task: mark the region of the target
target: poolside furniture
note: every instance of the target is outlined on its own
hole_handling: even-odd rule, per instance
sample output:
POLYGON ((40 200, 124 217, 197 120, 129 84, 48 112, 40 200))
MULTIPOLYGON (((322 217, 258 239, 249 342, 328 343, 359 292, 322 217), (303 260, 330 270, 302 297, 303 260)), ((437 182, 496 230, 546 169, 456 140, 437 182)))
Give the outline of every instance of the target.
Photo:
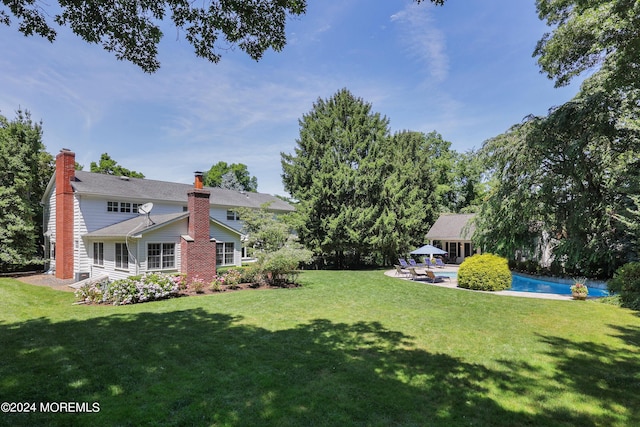
POLYGON ((412 258, 410 258, 409 261, 408 261, 411 267, 423 267, 426 265, 424 264, 420 264, 416 263, 416 261, 412 258))
POLYGON ((398 265, 393 266, 396 268, 396 276, 405 277, 407 277, 409 274, 410 273, 406 270, 402 269, 402 267, 398 265))
POLYGON ((449 277, 443 276, 436 276, 432 271, 428 270, 427 269, 426 274, 428 278, 432 283, 436 283, 443 282, 445 279, 450 281, 451 280, 449 277))
POLYGON ((431 258, 425 258, 425 266, 428 268, 433 267, 436 265, 429 259, 431 258))
POLYGON ((439 258, 435 258, 436 266, 440 268, 444 268, 445 267, 445 263, 439 258))
POLYGON ((408 269, 411 276, 412 280, 416 281, 423 280, 429 280, 427 274, 421 272, 417 272, 415 267, 409 267, 408 269))
POLYGON ((405 259, 399 258, 398 260, 401 267, 406 269, 407 268, 411 266, 406 262, 406 260, 405 259))

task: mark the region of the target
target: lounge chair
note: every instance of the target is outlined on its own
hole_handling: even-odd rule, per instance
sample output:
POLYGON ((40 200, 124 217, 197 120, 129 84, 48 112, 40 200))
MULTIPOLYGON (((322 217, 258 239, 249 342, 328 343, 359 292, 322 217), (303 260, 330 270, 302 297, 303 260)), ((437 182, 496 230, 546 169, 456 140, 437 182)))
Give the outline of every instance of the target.
POLYGON ((424 264, 420 264, 416 263, 416 261, 412 258, 410 258, 408 262, 409 262, 410 266, 416 268, 423 267, 426 265, 424 264))
POLYGON ((398 265, 395 265, 396 271, 396 276, 405 277, 406 277, 410 274, 409 273, 407 270, 402 269, 402 267, 398 265))
POLYGON ((407 260, 400 258, 398 259, 400 266, 404 269, 405 269, 411 266, 405 261, 407 260))
POLYGON ((436 276, 432 271, 428 270, 427 269, 426 274, 426 275, 431 283, 436 283, 443 282, 445 279, 450 281, 450 278, 445 276, 436 276))
POLYGON ((436 265, 429 259, 431 258, 425 258, 425 266, 428 268, 433 267, 436 265))
POLYGON ((421 280, 429 280, 427 274, 419 272, 416 271, 415 267, 409 267, 408 269, 411 276, 412 280, 416 281, 421 280))
POLYGON ((439 258, 435 258, 436 266, 440 268, 444 268, 445 267, 445 263, 439 258))

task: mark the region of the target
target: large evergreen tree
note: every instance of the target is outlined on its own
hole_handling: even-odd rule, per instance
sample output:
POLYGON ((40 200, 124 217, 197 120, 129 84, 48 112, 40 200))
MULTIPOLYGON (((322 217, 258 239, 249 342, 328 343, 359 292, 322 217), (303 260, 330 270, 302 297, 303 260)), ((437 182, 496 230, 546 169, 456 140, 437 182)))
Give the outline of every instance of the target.
POLYGON ((42 208, 39 202, 53 172, 53 157, 44 151, 41 124, 32 122, 30 113, 18 110, 15 119, 10 121, 5 117, 0 115, 0 213, 0 271, 5 271, 22 268, 35 261, 37 256, 43 254, 40 250, 42 231, 42 208))
POLYGON ((297 227, 301 241, 317 254, 327 256, 339 267, 360 263, 389 264, 400 255, 424 243, 426 233, 437 217, 439 199, 436 190, 443 171, 443 159, 450 159, 449 143, 445 141, 435 132, 428 134, 406 131, 390 136, 387 119, 372 111, 371 105, 354 96, 345 88, 326 100, 320 99, 314 104, 313 109, 300 120, 300 134, 294 154, 282 154, 284 188, 298 201, 296 208, 297 227))
POLYGON ((362 254, 370 252, 366 236, 377 218, 375 202, 382 184, 377 171, 382 164, 381 147, 389 139, 388 120, 379 114, 371 112, 371 105, 354 96, 345 88, 326 100, 318 99, 309 113, 304 115, 300 121, 300 134, 294 154, 282 154, 283 180, 285 188, 297 202, 298 232, 302 243, 317 254, 328 256, 341 268, 349 258, 357 264, 362 254))
POLYGON ((372 246, 381 253, 384 264, 388 265, 401 254, 405 254, 416 247, 424 245, 426 234, 436 218, 437 212, 438 196, 436 192, 436 184, 441 171, 434 155, 439 154, 446 144, 438 134, 434 132, 427 135, 419 132, 404 131, 395 134, 384 147, 381 164, 377 172, 378 179, 382 184, 374 199, 375 207, 375 224, 369 233, 372 246))

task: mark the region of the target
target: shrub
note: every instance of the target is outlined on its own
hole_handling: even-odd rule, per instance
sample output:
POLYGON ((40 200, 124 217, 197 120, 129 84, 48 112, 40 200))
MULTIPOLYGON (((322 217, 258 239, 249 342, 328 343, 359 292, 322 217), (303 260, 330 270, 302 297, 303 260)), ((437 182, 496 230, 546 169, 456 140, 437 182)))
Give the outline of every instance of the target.
POLYGON ((309 262, 312 257, 312 253, 305 249, 284 247, 276 251, 264 254, 258 262, 260 270, 267 282, 275 285, 282 286, 289 282, 293 282, 297 273, 297 269, 301 262, 309 262))
POLYGON ((237 286, 241 283, 242 275, 240 271, 235 269, 230 269, 225 275, 225 277, 227 285, 233 289, 239 287, 237 286))
POLYGON ((460 266, 458 273, 458 286, 464 288, 476 290, 496 291, 510 288, 512 279, 507 260, 496 255, 487 253, 488 254, 476 255, 466 259, 460 266))
POLYGON ((190 288, 197 293, 203 293, 205 284, 204 280, 200 278, 196 275, 191 281, 189 285, 190 288))
POLYGON ((117 305, 121 305, 137 303, 149 301, 175 296, 179 293, 182 285, 183 279, 178 276, 160 273, 151 273, 117 280, 111 283, 107 286, 103 296, 103 302, 108 302, 117 305))
POLYGON ((75 297, 79 302, 92 303, 100 303, 104 302, 105 292, 109 283, 108 278, 99 282, 91 283, 87 283, 74 292, 75 297))
POLYGON ((620 295, 621 306, 636 310, 640 310, 640 262, 632 262, 624 265, 616 271, 613 278, 607 283, 609 291, 620 295))

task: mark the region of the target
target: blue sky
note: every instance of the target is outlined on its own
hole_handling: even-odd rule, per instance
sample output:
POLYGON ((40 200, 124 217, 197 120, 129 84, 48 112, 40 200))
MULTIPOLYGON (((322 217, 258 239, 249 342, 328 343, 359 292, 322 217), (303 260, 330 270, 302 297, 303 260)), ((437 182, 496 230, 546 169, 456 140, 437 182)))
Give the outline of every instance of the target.
POLYGON ((455 151, 464 152, 481 146, 484 140, 502 133, 529 114, 544 115, 550 107, 564 103, 576 94, 581 80, 559 90, 540 72, 532 53, 538 39, 549 29, 537 17, 534 0, 448 0, 445 6, 415 5, 409 0, 309 0, 307 15, 290 19, 287 30, 288 44, 282 52, 269 52, 257 63, 238 49, 223 52, 222 62, 213 64, 194 56, 190 45, 169 25, 159 49, 160 70, 151 76, 131 64, 117 60, 99 46, 87 44, 63 28, 53 45, 38 37, 24 37, 13 27, 0 26, 0 114, 13 119, 18 108, 29 110, 35 120, 42 121, 46 150, 55 155, 62 147, 72 149, 86 169, 106 151, 122 166, 144 173, 147 178, 187 183, 193 181, 193 170, 207 170, 218 161, 247 164, 250 173, 258 178, 258 191, 274 194, 286 194, 282 186, 280 152, 292 153, 299 135, 299 119, 311 110, 317 98, 327 99, 343 87, 372 105, 372 110, 389 118, 391 132, 409 130, 440 133, 455 151))

